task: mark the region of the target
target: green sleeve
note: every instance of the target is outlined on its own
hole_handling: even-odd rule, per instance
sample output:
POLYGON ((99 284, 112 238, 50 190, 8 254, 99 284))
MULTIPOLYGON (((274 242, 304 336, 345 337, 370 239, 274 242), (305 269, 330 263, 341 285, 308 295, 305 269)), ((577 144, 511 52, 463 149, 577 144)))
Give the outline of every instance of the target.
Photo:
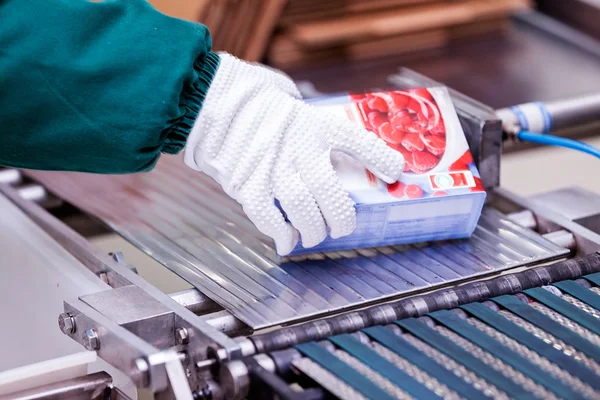
POLYGON ((0 165, 31 169, 66 170, 99 173, 127 173, 151 170, 161 153, 177 153, 182 149, 218 66, 218 56, 212 52, 210 34, 205 26, 168 17, 160 13, 144 0, 0 0, 0 165))

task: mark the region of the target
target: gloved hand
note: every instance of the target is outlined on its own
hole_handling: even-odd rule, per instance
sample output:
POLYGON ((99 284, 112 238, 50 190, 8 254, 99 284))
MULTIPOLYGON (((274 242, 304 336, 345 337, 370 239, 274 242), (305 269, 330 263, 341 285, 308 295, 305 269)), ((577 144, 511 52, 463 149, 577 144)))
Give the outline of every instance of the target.
POLYGON ((284 74, 264 67, 243 62, 228 54, 221 54, 220 66, 208 91, 201 110, 187 141, 184 155, 185 163, 191 168, 205 172, 221 184, 226 192, 243 206, 244 211, 259 230, 275 240, 277 251, 280 255, 289 254, 297 244, 300 234, 304 248, 315 246, 325 239, 329 228, 331 237, 336 238, 352 233, 356 225, 354 203, 342 186, 331 164, 330 155, 331 150, 344 152, 359 160, 374 174, 389 184, 395 182, 403 170, 404 162, 402 155, 390 148, 374 134, 347 120, 332 116, 303 102, 295 84, 284 74), (277 199, 291 223, 287 222, 274 200, 277 199))

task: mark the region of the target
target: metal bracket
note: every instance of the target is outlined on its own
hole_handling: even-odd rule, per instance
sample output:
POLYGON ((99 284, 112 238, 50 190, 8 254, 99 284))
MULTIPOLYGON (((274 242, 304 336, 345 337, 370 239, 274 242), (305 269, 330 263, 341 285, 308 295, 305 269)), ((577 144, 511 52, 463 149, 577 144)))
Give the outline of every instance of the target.
POLYGON ((112 321, 128 330, 158 349, 166 349, 176 345, 173 334, 174 328, 174 312, 133 284, 114 289, 91 294, 80 297, 80 300, 104 315, 112 321))
POLYGON ((72 333, 68 334, 74 340, 82 344, 86 341, 87 332, 92 331, 96 333, 96 349, 98 356, 106 361, 130 377, 137 387, 148 388, 154 392, 159 392, 168 388, 168 381, 164 365, 155 361, 160 350, 146 342, 131 332, 115 323, 107 317, 85 304, 79 300, 64 303, 65 312, 72 316, 75 321, 75 328, 72 333), (138 360, 145 360, 148 366, 146 370, 140 369, 138 360))
POLYGON ((0 184, 0 192, 18 207, 85 266, 96 274, 106 272, 109 284, 114 288, 131 285, 135 285, 150 296, 160 302, 175 314, 175 325, 186 328, 190 334, 189 349, 189 356, 199 361, 205 358, 204 351, 209 344, 216 344, 227 351, 229 358, 237 357, 240 353, 239 345, 235 341, 199 319, 195 314, 149 283, 122 264, 100 250, 48 212, 34 203, 22 199, 13 188, 0 184))
POLYGON ((492 204, 497 206, 503 211, 508 212, 515 211, 514 208, 529 210, 534 213, 535 217, 538 222, 538 227, 543 233, 546 231, 555 231, 563 229, 573 234, 577 243, 577 250, 578 254, 585 255, 600 251, 600 235, 592 230, 574 221, 566 215, 552 208, 549 204, 545 204, 538 200, 524 198, 501 188, 494 189, 492 204), (514 210, 507 210, 510 206, 514 210))

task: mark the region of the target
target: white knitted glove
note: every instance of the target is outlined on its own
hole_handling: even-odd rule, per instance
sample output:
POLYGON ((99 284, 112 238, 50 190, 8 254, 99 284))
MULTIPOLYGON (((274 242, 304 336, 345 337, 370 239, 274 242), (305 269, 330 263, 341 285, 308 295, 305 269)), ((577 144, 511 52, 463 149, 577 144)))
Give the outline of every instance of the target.
POLYGON ((257 65, 251 65, 227 54, 221 54, 220 64, 186 144, 184 162, 191 168, 205 172, 217 181, 227 193, 242 205, 245 212, 258 229, 275 240, 277 250, 280 255, 289 254, 297 244, 300 232, 304 248, 315 246, 326 238, 328 230, 334 239, 352 233, 356 225, 354 203, 343 188, 331 164, 330 152, 337 149, 358 159, 372 172, 386 182, 391 183, 397 180, 404 166, 402 155, 390 148, 374 134, 343 118, 338 119, 304 103, 294 83, 282 73, 257 65), (277 199, 291 224, 287 222, 274 200, 277 199))

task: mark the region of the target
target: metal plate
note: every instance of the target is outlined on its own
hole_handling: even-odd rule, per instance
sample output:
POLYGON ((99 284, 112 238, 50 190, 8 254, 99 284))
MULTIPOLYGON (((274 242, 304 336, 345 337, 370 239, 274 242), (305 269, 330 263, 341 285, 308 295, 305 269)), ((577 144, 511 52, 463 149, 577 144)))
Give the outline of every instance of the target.
MULTIPOLYGON (((5 197, 0 194, 0 252, 2 256, 0 263, 1 276, 0 281, 0 291, 1 295, 0 312, 11 319, 3 322, 0 331, 0 371, 7 371, 16 368, 82 352, 82 347, 59 330, 57 316, 64 311, 63 301, 110 288, 80 263, 5 197), (23 340, 27 343, 27 352, 20 346, 14 346, 23 340)), ((82 372, 88 370, 84 364, 82 372)))
POLYGON ((221 188, 209 178, 185 167, 180 157, 164 157, 151 173, 122 176, 108 176, 74 173, 27 172, 53 192, 103 221, 132 243, 188 281, 254 329, 287 323, 380 301, 461 281, 515 267, 533 264, 565 255, 567 251, 549 242, 536 233, 519 227, 492 208, 486 210, 471 240, 442 242, 429 245, 388 247, 375 250, 353 251, 289 260, 278 259, 270 239, 259 233, 242 212, 241 207, 222 192, 221 188))

